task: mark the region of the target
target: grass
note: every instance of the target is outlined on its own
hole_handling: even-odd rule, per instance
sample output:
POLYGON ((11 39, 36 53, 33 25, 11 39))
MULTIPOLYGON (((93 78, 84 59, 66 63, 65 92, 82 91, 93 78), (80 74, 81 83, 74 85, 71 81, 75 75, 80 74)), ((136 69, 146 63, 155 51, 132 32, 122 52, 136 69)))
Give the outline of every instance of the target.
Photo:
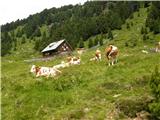
MULTIPOLYGON (((116 30, 112 32, 116 36, 113 41, 108 41, 117 45, 120 49, 119 61, 117 65, 109 67, 103 54, 102 62, 89 62, 89 59, 94 55, 95 49, 89 50, 81 56, 82 62, 83 64, 62 69, 62 74, 54 78, 50 78, 48 79, 43 77, 37 78, 29 72, 32 64, 43 66, 53 66, 66 58, 64 57, 59 57, 51 61, 45 62, 44 61, 28 62, 22 61, 28 57, 32 58, 31 54, 38 56, 36 53, 35 55, 31 49, 27 54, 23 54, 24 51, 17 51, 21 53, 18 56, 14 54, 13 55, 2 58, 2 87, 1 85, 2 93, 2 119, 9 120, 13 119, 18 120, 39 119, 37 120, 66 119, 93 119, 97 120, 110 119, 127 119, 130 117, 135 117, 137 112, 147 109, 147 102, 150 101, 150 90, 148 84, 151 73, 156 65, 159 65, 160 58, 160 54, 153 53, 147 54, 142 53, 143 46, 153 47, 152 42, 142 42, 140 31, 139 29, 143 26, 146 16, 146 9, 141 9, 139 12, 141 17, 137 17, 138 12, 135 13, 133 19, 128 19, 127 22, 132 20, 133 26, 129 30, 125 28, 126 24, 123 25, 121 30, 116 30), (133 34, 137 35, 137 45, 133 47, 131 46, 125 48, 125 42, 130 40, 134 37, 133 34), (113 96, 119 94, 121 95, 118 98, 113 96)), ((107 44, 105 44, 99 48, 103 52, 107 44)), ((26 42, 22 48, 27 44, 30 49, 31 44, 26 42)), ((154 38, 158 39, 159 35, 154 38)))

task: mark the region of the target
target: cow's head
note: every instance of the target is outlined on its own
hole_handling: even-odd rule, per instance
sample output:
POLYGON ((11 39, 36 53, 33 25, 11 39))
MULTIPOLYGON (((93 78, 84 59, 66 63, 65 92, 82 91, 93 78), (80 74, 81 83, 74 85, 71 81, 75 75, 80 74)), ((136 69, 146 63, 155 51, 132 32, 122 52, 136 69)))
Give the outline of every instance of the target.
POLYGON ((36 66, 34 65, 32 65, 30 72, 35 73, 36 71, 36 66))

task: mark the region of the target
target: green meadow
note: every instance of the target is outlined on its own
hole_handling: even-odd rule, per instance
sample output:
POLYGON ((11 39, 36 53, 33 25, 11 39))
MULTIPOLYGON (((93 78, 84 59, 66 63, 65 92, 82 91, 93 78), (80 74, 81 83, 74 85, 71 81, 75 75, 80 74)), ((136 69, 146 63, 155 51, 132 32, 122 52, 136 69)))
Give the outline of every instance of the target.
MULTIPOLYGON (((61 69, 62 73, 54 78, 37 77, 29 72, 33 63, 35 65, 51 67, 65 60, 66 56, 58 56, 49 61, 39 61, 27 62, 23 60, 34 58, 32 57, 41 57, 40 53, 36 53, 30 48, 33 48, 33 42, 27 42, 17 49, 18 50, 10 55, 2 57, 1 66, 2 71, 1 78, 2 82, 1 87, 2 94, 1 105, 2 119, 5 120, 75 120, 79 119, 84 120, 116 120, 134 118, 136 117, 136 113, 148 110, 148 104, 152 99, 150 91, 149 82, 152 71, 153 72, 156 65, 160 66, 160 53, 151 53, 148 49, 156 47, 154 43, 160 39, 160 35, 155 35, 151 32, 148 33, 149 38, 145 41, 142 40, 141 29, 144 25, 147 14, 147 8, 142 8, 137 12, 135 12, 132 19, 127 19, 121 30, 114 30, 113 33, 114 39, 110 40, 106 38, 103 46, 98 47, 102 52, 102 61, 98 62, 92 62, 88 60, 94 56, 95 51, 97 48, 88 49, 81 57, 81 65, 76 65, 61 69), (113 66, 108 66, 108 62, 104 54, 104 49, 111 43, 119 47, 118 63, 113 66), (142 53, 142 50, 148 50, 149 54, 142 53), (129 28, 125 27, 127 23, 132 24, 129 28)), ((75 51, 73 54, 77 55, 75 51)), ((95 35, 91 38, 94 39, 95 35)))

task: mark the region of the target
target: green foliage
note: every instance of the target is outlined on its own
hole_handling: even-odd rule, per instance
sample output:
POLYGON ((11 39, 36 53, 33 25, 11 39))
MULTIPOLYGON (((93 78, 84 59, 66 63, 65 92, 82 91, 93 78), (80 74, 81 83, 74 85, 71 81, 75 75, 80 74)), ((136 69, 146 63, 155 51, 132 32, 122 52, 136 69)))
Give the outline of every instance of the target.
POLYGON ((152 2, 152 5, 149 13, 146 20, 146 26, 150 28, 150 30, 154 32, 155 34, 160 33, 160 16, 159 18, 160 14, 160 2, 156 1, 152 2))
MULTIPOLYGON (((18 20, 9 24, 3 25, 2 28, 2 32, 8 32, 12 30, 14 30, 18 27, 17 37, 21 37, 24 35, 28 38, 32 40, 35 38, 33 37, 38 37, 42 39, 43 35, 40 31, 44 31, 48 33, 47 35, 48 39, 44 40, 46 41, 41 40, 41 41, 40 44, 35 47, 39 46, 39 48, 44 48, 46 44, 51 42, 53 41, 57 41, 64 38, 71 44, 72 48, 78 47, 80 38, 81 38, 85 41, 86 40, 92 36, 102 33, 103 34, 107 33, 109 28, 113 30, 116 29, 121 29, 121 26, 130 15, 139 8, 139 2, 133 2, 129 1, 127 2, 119 1, 121 2, 103 1, 88 1, 81 5, 76 5, 74 6, 70 5, 64 6, 60 8, 56 8, 46 9, 39 13, 32 15, 31 15, 27 18, 23 20, 18 20), (45 30, 43 30, 42 26, 46 26, 45 30), (49 37, 48 36, 49 33, 49 37)), ((112 39, 112 36, 109 38, 112 39)))
POLYGON ((37 28, 34 33, 33 36, 40 37, 41 35, 41 33, 40 28, 37 28))
POLYGON ((21 37, 23 34, 22 30, 19 28, 18 28, 17 32, 16 37, 21 37))
POLYGON ((151 80, 150 81, 150 85, 152 93, 152 94, 155 98, 155 99, 150 105, 149 103, 149 108, 155 117, 160 118, 160 72, 158 68, 158 67, 157 65, 153 74, 152 72, 151 80))
POLYGON ((110 27, 108 30, 108 39, 112 40, 113 38, 113 37, 110 27))
POLYGON ((99 45, 102 46, 103 44, 103 39, 99 39, 99 45))
POLYGON ((98 45, 98 41, 99 41, 97 36, 94 40, 94 46, 98 45))
POLYGON ((127 21, 126 28, 129 29, 130 27, 130 26, 128 22, 127 21))
POLYGON ((144 27, 142 26, 141 30, 141 34, 144 34, 144 27))
POLYGON ((81 48, 84 48, 84 43, 82 37, 79 42, 79 46, 77 47, 81 48))
POLYGON ((143 41, 147 40, 147 35, 145 34, 143 34, 143 41))
POLYGON ((121 112, 125 115, 132 118, 136 117, 136 113, 137 113, 143 110, 147 110, 147 106, 148 104, 151 100, 145 96, 142 96, 144 97, 133 99, 127 99, 123 100, 122 98, 122 100, 118 100, 116 104, 116 106, 120 111, 121 112))
POLYGON ((23 35, 22 40, 21 44, 22 42, 22 44, 26 43, 25 37, 23 35))
POLYGON ((1 38, 1 45, 2 43, 1 48, 1 55, 3 56, 9 53, 10 53, 10 51, 12 47, 12 40, 10 36, 7 32, 3 32, 5 33, 2 33, 1 38))
POLYGON ((88 42, 88 48, 94 47, 92 46, 94 45, 92 39, 89 39, 88 42))

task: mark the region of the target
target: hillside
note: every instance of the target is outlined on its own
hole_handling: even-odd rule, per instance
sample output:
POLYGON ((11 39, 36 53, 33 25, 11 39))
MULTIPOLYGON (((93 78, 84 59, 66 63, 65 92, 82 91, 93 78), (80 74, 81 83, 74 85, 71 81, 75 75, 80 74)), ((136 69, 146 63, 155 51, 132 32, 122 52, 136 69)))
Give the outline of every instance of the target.
MULTIPOLYGON (((34 57, 39 55, 33 51, 33 42, 27 42, 17 48, 13 55, 9 55, 2 58, 2 119, 9 120, 16 119, 37 119, 48 120, 57 119, 55 120, 66 119, 98 120, 105 119, 110 120, 114 119, 114 120, 135 118, 137 113, 143 110, 148 111, 148 104, 152 99, 148 83, 151 75, 156 65, 160 65, 160 54, 154 53, 145 54, 140 51, 147 50, 154 47, 154 43, 160 39, 160 34, 155 35, 151 32, 147 33, 148 38, 143 41, 143 34, 141 34, 141 30, 142 26, 145 26, 145 22, 147 18, 147 8, 142 8, 138 11, 134 13, 132 18, 127 19, 123 25, 121 30, 113 30, 112 32, 115 39, 111 40, 104 38, 104 45, 99 47, 103 54, 102 62, 89 62, 89 60, 94 54, 96 48, 88 49, 81 57, 82 62, 81 65, 62 69, 62 74, 54 78, 47 79, 42 77, 37 78, 33 75, 29 73, 31 66, 34 64, 41 66, 52 66, 61 62, 66 57, 58 57, 53 60, 45 62, 44 61, 26 62, 22 60, 34 57), (114 43, 120 49, 120 53, 117 65, 109 67, 104 56, 104 48, 110 43, 114 43), (130 27, 126 27, 128 23, 130 27), (147 48, 143 47, 147 45, 147 48), (30 56, 31 53, 34 56, 30 56)), ((89 39, 93 39, 98 36, 93 36, 89 39)))
POLYGON ((70 43, 73 48, 79 47, 79 41, 85 42, 91 37, 100 34, 107 34, 109 30, 120 29, 122 24, 123 24, 127 18, 132 16, 133 12, 137 11, 140 7, 140 5, 148 5, 148 2, 134 2, 130 1, 126 2, 102 1, 101 2, 95 1, 87 1, 82 5, 78 4, 73 6, 71 5, 64 6, 57 8, 46 9, 39 13, 31 15, 27 18, 23 20, 18 20, 14 22, 9 23, 5 25, 2 25, 2 56, 9 54, 13 51, 16 51, 20 43, 22 44, 26 42, 35 42, 33 48, 38 52, 42 50, 45 46, 52 42, 62 39, 66 39, 66 41, 70 43))

